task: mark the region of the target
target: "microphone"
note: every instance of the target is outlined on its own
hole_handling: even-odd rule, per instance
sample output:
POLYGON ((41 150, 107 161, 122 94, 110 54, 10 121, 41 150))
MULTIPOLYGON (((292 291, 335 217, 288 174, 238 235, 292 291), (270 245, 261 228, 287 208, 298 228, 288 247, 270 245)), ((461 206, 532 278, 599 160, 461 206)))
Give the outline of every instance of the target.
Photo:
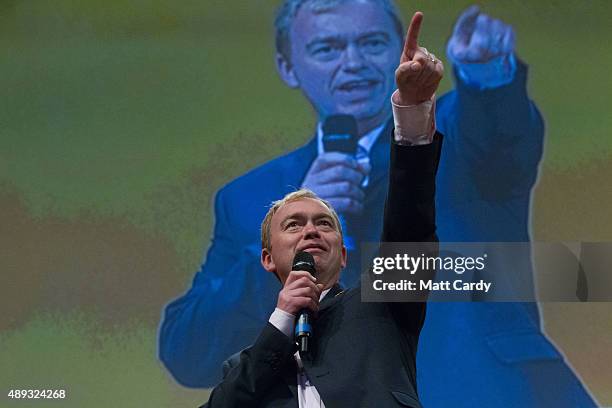
POLYGON ((349 154, 355 156, 357 152, 358 143, 357 124, 356 119, 351 115, 331 115, 325 119, 322 125, 322 129, 323 135, 322 139, 325 152, 339 152, 349 154))
MULTIPOLYGON (((327 116, 322 125, 322 135, 323 148, 325 152, 338 152, 347 154, 359 159, 358 154, 358 133, 357 122, 354 116, 342 114, 327 116)), ((354 238, 349 234, 348 227, 344 216, 339 213, 339 218, 340 224, 344 233, 344 244, 348 250, 353 250, 357 247, 354 238)))
MULTIPOLYGON (((301 309, 298 315, 295 328, 295 336, 299 349, 300 353, 304 353, 308 352, 308 341, 312 334, 310 310, 306 309, 301 309)), ((293 261, 292 270, 297 271, 306 271, 314 276, 316 272, 314 258, 310 253, 302 251, 296 254, 293 261)))

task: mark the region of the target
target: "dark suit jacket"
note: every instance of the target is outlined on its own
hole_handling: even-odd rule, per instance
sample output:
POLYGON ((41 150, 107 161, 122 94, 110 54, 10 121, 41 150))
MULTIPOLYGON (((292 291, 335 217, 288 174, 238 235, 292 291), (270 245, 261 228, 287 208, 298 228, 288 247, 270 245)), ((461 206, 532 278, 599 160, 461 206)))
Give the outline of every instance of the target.
MULTIPOLYGON (((416 376, 416 352, 419 334, 425 317, 425 302, 393 303, 361 303, 359 287, 342 293, 335 286, 323 300, 317 317, 313 324, 314 336, 311 340, 309 353, 303 359, 306 374, 319 393, 326 407, 387 407, 398 406, 421 407, 417 397, 416 376)), ((297 407, 295 351, 294 341, 268 323, 257 339, 254 345, 241 353, 238 362, 231 362, 224 380, 213 390, 208 404, 209 408, 258 406, 267 407, 297 407)), ((382 242, 406 242, 437 241, 435 230, 435 175, 440 155, 441 135, 437 134, 432 144, 420 146, 402 146, 392 143, 389 190, 384 212, 382 242)))

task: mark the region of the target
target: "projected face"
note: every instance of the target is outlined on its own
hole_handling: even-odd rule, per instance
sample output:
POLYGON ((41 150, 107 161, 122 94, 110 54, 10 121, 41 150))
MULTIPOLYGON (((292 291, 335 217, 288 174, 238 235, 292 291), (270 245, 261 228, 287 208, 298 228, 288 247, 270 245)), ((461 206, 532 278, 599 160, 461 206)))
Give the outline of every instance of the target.
POLYGON ((304 6, 298 13, 290 30, 291 54, 291 61, 279 65, 280 74, 288 85, 295 88, 300 88, 322 118, 332 114, 351 114, 357 119, 361 130, 365 127, 375 127, 389 117, 390 111, 389 97, 395 88, 394 75, 401 51, 401 40, 398 36, 392 19, 384 9, 369 2, 345 2, 328 11, 316 13, 304 6))

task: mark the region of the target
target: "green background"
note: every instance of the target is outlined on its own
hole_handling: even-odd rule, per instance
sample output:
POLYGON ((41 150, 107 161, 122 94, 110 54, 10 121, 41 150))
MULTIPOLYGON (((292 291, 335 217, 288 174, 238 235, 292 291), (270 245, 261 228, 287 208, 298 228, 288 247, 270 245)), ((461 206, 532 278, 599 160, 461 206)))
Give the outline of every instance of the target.
MULTIPOLYGON (((157 329, 162 306, 187 288, 204 255, 213 222, 211 204, 214 192, 223 184, 256 165, 303 144, 314 127, 314 115, 302 95, 283 86, 275 73, 272 21, 276 1, 48 0, 1 0, 0 11, 0 268, 4 280, 0 288, 0 387, 2 406, 41 406, 41 402, 8 401, 6 395, 11 388, 66 388, 69 398, 49 406, 76 407, 143 407, 194 406, 206 400, 208 391, 186 389, 176 384, 155 357, 157 329)), ((608 108, 612 92, 610 40, 612 8, 607 1, 510 1, 482 2, 484 11, 515 26, 518 55, 530 64, 529 91, 543 112, 547 126, 546 150, 534 199, 532 222, 534 239, 553 241, 611 241, 612 116, 608 108)), ((546 329, 602 403, 612 406, 612 304, 550 303, 542 305, 546 329)), ((411 1, 399 3, 406 20, 416 8, 426 13, 421 42, 441 57, 455 17, 469 2, 411 1)), ((441 89, 450 90, 453 81, 447 75, 441 89)))

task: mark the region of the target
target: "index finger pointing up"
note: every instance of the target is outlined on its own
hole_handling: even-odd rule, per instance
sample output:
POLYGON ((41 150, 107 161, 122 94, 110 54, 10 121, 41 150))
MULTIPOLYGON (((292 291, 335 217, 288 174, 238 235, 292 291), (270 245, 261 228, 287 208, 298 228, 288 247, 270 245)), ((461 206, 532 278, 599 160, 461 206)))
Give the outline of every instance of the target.
POLYGON ((408 29, 403 51, 402 58, 402 62, 411 60, 418 47, 418 38, 420 30, 421 25, 423 20, 423 13, 418 11, 417 11, 412 18, 410 25, 408 29))

